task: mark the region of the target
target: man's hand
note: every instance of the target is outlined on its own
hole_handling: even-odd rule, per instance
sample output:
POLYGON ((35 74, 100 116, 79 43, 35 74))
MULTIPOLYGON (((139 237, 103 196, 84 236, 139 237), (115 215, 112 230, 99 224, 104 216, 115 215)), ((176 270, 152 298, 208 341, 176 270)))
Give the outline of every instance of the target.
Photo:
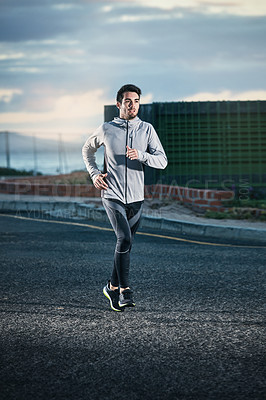
POLYGON ((94 181, 93 183, 96 188, 102 190, 100 189, 106 190, 108 187, 107 183, 103 179, 107 177, 107 173, 104 174, 101 174, 97 175, 97 176, 94 181))
POLYGON ((127 149, 126 155, 129 159, 134 160, 138 159, 138 151, 135 149, 131 149, 128 145, 127 147, 126 145, 127 149))

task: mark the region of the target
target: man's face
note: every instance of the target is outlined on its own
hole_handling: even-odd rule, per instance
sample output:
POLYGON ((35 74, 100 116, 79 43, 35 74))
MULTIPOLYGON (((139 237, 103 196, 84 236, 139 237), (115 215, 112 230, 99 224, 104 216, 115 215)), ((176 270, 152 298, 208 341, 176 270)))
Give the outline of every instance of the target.
POLYGON ((137 93, 133 92, 125 92, 123 95, 122 103, 118 102, 117 103, 117 107, 118 107, 120 111, 119 116, 120 114, 120 118, 128 120, 135 118, 137 116, 139 108, 139 97, 137 93))

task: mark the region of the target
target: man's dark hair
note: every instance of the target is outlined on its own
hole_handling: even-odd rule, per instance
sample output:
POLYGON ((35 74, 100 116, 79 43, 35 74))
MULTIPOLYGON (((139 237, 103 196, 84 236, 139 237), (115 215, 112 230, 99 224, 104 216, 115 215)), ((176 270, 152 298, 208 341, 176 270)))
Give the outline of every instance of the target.
POLYGON ((141 89, 136 86, 132 84, 127 84, 123 86, 122 86, 117 93, 117 97, 116 98, 117 102, 122 103, 124 93, 129 92, 133 92, 137 93, 140 98, 141 94, 141 89))

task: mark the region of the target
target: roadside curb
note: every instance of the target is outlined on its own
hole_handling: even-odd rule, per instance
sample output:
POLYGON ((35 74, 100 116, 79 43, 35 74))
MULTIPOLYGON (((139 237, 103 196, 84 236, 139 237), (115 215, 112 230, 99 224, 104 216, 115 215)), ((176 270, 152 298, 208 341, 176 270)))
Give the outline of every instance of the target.
POLYGON ((170 231, 176 233, 180 235, 191 235, 204 237, 209 238, 220 239, 244 241, 248 241, 249 243, 266 244, 266 229, 245 228, 239 227, 225 226, 210 224, 197 224, 185 221, 167 219, 143 216, 142 221, 140 227, 151 228, 161 230, 170 231))
MULTIPOLYGON (((181 235, 195 235, 203 237, 224 239, 229 240, 248 241, 249 243, 266 244, 266 229, 249 228, 226 226, 211 224, 200 224, 179 220, 175 220, 150 216, 143 214, 141 219, 140 228, 148 228, 158 230, 169 231, 181 235)), ((109 222, 106 213, 103 207, 97 207, 93 204, 86 204, 74 202, 50 201, 45 202, 33 201, 26 201, 16 200, 12 201, 0 200, 0 211, 7 211, 26 212, 29 217, 37 217, 46 214, 59 218, 71 218, 78 217, 100 222, 109 222)))

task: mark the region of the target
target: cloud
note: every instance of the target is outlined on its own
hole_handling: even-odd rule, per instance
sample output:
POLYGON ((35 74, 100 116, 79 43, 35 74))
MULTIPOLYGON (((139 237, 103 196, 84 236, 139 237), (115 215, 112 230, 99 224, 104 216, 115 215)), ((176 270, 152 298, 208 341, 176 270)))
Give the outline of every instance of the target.
POLYGON ((25 58, 25 54, 21 52, 17 53, 13 53, 3 54, 0 53, 0 61, 12 60, 16 60, 25 58))
POLYGON ((266 15, 266 4, 264 0, 252 0, 254 1, 246 0, 219 1, 215 0, 186 0, 185 2, 182 0, 170 0, 166 1, 156 0, 135 0, 138 4, 146 7, 157 8, 164 10, 172 10, 175 8, 183 8, 190 9, 199 13, 208 14, 222 14, 244 16, 261 16, 266 15))
MULTIPOLYGON (((70 94, 66 93, 55 98, 49 90, 46 94, 47 100, 42 99, 36 112, 32 111, 33 107, 29 101, 29 110, 10 112, 6 112, 0 113, 0 129, 9 130, 14 130, 28 134, 33 132, 40 137, 53 137, 56 132, 60 132, 65 134, 65 140, 72 140, 77 137, 77 134, 81 135, 85 132, 91 132, 99 126, 103 121, 104 105, 111 104, 115 104, 115 92, 112 100, 105 95, 105 90, 101 89, 95 89, 95 90, 70 94), (42 103, 44 109, 42 112, 39 109, 42 103)), ((5 100, 10 100, 14 94, 21 94, 16 90, 5 91, 0 89, 0 100, 2 95, 5 100)), ((149 93, 141 97, 141 103, 150 103, 153 99, 153 95, 149 93)))
POLYGON ((20 73, 33 74, 37 74, 42 72, 43 71, 39 68, 33 67, 11 67, 7 69, 7 70, 12 73, 20 73))
POLYGON ((216 93, 212 92, 203 92, 197 93, 193 95, 184 97, 183 99, 179 99, 180 102, 180 100, 187 101, 233 101, 244 100, 242 101, 252 100, 256 101, 257 100, 266 100, 266 90, 255 90, 240 92, 233 92, 230 90, 224 90, 216 93))
POLYGON ((80 118, 87 118, 96 114, 103 114, 103 107, 109 99, 104 98, 104 91, 101 89, 97 89, 92 91, 88 91, 83 93, 72 94, 65 94, 55 99, 50 110, 41 112, 21 111, 22 112, 2 113, 0 115, 0 123, 14 123, 18 124, 23 123, 29 123, 40 122, 40 123, 59 120, 77 120, 80 118))
MULTIPOLYGON (((102 89, 96 89, 96 90, 73 94, 65 94, 55 99, 49 110, 41 112, 32 112, 28 111, 7 113, 0 113, 0 123, 15 123, 19 124, 22 123, 43 122, 61 120, 77 120, 81 118, 88 118, 97 114, 103 115, 104 105, 109 104, 115 104, 115 99, 111 100, 104 95, 105 91, 102 89)), ((22 93, 21 91, 16 89, 6 90, 1 89, 0 92, 0 100, 1 96, 5 101, 11 101, 13 95, 22 93)), ((151 103, 153 96, 151 93, 149 93, 141 98, 141 103, 151 103)))
POLYGON ((263 10, 264 2, 240 0, 175 0, 160 1, 150 0, 113 1, 69 0, 14 0, 0 1, 1 12, 0 17, 0 78, 3 88, 15 88, 22 92, 2 95, 0 118, 2 122, 0 129, 8 129, 44 131, 85 130, 88 126, 95 127, 103 121, 103 104, 114 104, 113 97, 119 87, 128 82, 133 82, 142 89, 143 93, 153 93, 141 102, 162 101, 174 101, 178 96, 182 99, 230 99, 263 96, 266 89, 266 54, 265 50, 266 18, 263 10))
POLYGON ((77 8, 79 8, 79 5, 78 4, 70 3, 58 3, 53 5, 52 4, 52 8, 54 8, 56 10, 62 10, 60 11, 71 10, 77 8))
POLYGON ((0 87, 0 102, 2 101, 6 103, 10 103, 15 95, 22 95, 22 93, 23 93, 21 89, 1 89, 0 87))
MULTIPOLYGON (((50 1, 46 2, 35 2, 35 5, 30 2, 19 2, 13 7, 5 3, 1 8, 0 19, 0 38, 2 42, 21 42, 34 39, 35 40, 50 39, 65 34, 69 35, 79 29, 79 24, 88 23, 88 11, 76 6, 68 7, 57 4, 58 7, 50 1)), ((94 10, 90 10, 91 14, 94 10)))
POLYGON ((154 97, 155 96, 151 93, 149 93, 143 96, 141 96, 141 104, 147 104, 152 102, 154 97))
MULTIPOLYGON (((184 9, 175 9, 171 11, 145 8, 121 8, 110 12, 106 17, 107 23, 112 23, 111 27, 107 29, 108 35, 104 33, 95 39, 95 50, 100 49, 101 52, 108 41, 111 45, 116 36, 119 37, 120 46, 125 59, 135 57, 139 63, 143 64, 148 61, 156 62, 156 69, 168 62, 177 68, 184 67, 195 70, 208 68, 217 70, 230 69, 232 65, 237 64, 237 68, 245 62, 259 63, 259 59, 265 63, 265 48, 264 39, 266 32, 265 17, 255 18, 219 15, 202 15, 194 10, 190 11, 184 9), (118 34, 125 29, 126 35, 118 34), (105 41, 100 40, 104 37, 105 41)), ((110 54, 119 58, 119 52, 106 52, 105 56, 110 54)))
POLYGON ((153 9, 152 11, 148 10, 148 12, 143 12, 143 9, 139 8, 134 9, 127 9, 125 13, 118 15, 117 14, 112 17, 107 19, 107 22, 112 24, 123 23, 130 23, 147 22, 151 21, 153 22, 157 21, 174 20, 179 19, 184 17, 184 13, 180 10, 175 11, 175 10, 171 12, 164 10, 153 9))
MULTIPOLYGON (((209 15, 217 14, 228 15, 247 16, 262 16, 266 15, 266 5, 265 0, 252 0, 254 1, 246 0, 194 0, 169 0, 165 1, 157 0, 111 0, 107 2, 105 1, 101 2, 105 4, 102 8, 103 12, 108 12, 112 10, 116 7, 121 7, 127 5, 132 9, 135 7, 143 7, 153 9, 157 9, 171 12, 175 9, 179 9, 190 10, 199 14, 211 14, 209 15)), ((91 3, 94 1, 86 0, 80 0, 84 3, 91 3)))

